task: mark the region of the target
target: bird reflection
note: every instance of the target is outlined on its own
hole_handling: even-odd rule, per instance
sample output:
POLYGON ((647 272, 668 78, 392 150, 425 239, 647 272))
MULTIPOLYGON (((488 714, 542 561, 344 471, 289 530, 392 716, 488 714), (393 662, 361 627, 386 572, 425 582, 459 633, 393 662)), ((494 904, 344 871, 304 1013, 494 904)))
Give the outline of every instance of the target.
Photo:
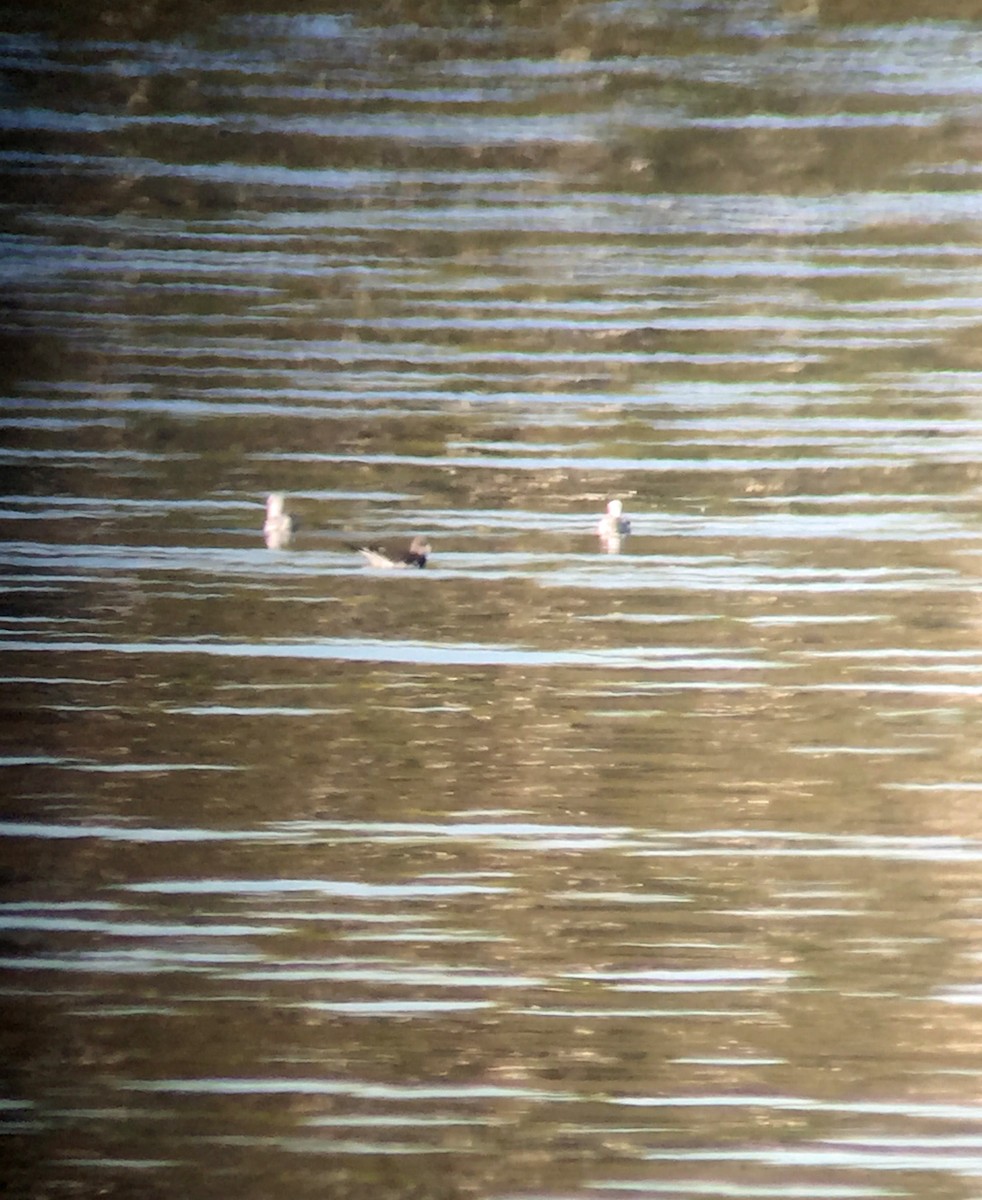
POLYGON ((620 499, 613 499, 608 502, 605 514, 600 518, 597 528, 597 533, 603 550, 607 553, 620 553, 622 537, 630 533, 631 528, 630 521, 622 515, 623 507, 620 499))
POLYGON ((267 547, 272 550, 278 550, 287 547, 291 542, 294 530, 294 524, 292 518, 284 512, 285 497, 283 493, 273 493, 268 496, 266 504, 266 516, 263 528, 263 535, 267 547))
POLYGON ((424 568, 431 550, 430 545, 424 537, 417 535, 412 540, 408 548, 400 554, 392 554, 380 547, 374 546, 363 546, 351 544, 351 548, 358 551, 364 558, 369 566, 380 569, 400 569, 408 567, 424 568))

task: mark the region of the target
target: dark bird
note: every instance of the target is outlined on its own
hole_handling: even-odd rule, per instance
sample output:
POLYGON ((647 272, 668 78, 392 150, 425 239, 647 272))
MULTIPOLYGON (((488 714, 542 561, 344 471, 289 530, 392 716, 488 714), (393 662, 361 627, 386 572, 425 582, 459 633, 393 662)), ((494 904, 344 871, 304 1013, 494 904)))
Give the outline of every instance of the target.
POLYGON ((391 554, 378 546, 362 546, 349 543, 351 549, 355 550, 363 556, 369 566, 381 569, 400 569, 408 567, 424 568, 431 550, 430 545, 424 537, 417 535, 412 540, 407 550, 400 554, 391 554))

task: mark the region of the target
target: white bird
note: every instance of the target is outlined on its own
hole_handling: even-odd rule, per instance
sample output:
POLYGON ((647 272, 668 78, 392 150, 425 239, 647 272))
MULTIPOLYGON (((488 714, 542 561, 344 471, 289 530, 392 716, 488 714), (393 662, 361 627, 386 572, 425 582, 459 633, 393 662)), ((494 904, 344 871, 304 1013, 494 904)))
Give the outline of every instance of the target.
POLYGON ((400 555, 392 555, 379 547, 350 544, 352 549, 357 550, 365 559, 369 566, 381 569, 400 569, 411 566, 424 569, 431 547, 424 537, 417 535, 412 540, 407 550, 400 555))
POLYGON ((608 502, 605 513, 600 519, 597 526, 597 533, 603 548, 608 553, 619 553, 622 537, 630 533, 631 528, 630 521, 622 515, 623 507, 620 499, 613 499, 608 502))
POLYGON ((268 496, 266 504, 266 516, 263 528, 264 539, 267 547, 272 550, 278 550, 288 546, 292 538, 294 527, 293 519, 284 512, 285 497, 283 493, 273 493, 268 496))

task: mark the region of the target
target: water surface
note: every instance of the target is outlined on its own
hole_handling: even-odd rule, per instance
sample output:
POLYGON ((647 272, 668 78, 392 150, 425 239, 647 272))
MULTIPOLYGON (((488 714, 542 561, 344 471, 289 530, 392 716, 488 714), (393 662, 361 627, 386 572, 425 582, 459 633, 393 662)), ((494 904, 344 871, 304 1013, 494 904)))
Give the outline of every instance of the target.
POLYGON ((0 881, 5 1133, 11 1196, 325 1197, 971 1197, 982 1171, 978 1089, 982 880, 979 611, 979 106, 982 34, 973 5, 631 3, 439 6, 403 1, 375 12, 298 4, 3 10, 3 417, 0 881), (426 570, 366 570, 351 543, 402 544, 418 532, 434 544, 426 570), (263 502, 283 490, 299 529, 279 552, 263 544, 263 502), (595 526, 608 498, 622 497, 633 531, 605 548, 595 526))

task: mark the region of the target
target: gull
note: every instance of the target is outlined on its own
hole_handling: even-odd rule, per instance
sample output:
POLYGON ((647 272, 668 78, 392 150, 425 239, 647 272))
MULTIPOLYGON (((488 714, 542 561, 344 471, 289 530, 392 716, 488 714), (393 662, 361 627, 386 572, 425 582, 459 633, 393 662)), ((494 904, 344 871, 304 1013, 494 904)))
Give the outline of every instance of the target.
POLYGON ((263 528, 263 534, 267 549, 278 550, 288 546, 292 538, 294 527, 293 519, 284 512, 285 494, 277 492, 269 495, 266 502, 266 516, 263 528))
POLYGON ((392 555, 379 547, 350 544, 350 548, 359 552, 365 559, 369 566, 381 569, 400 569, 412 566, 424 569, 431 547, 424 537, 417 535, 412 540, 407 550, 398 555, 392 555))
POLYGON ((609 553, 617 553, 620 549, 621 537, 630 533, 631 528, 630 521, 622 515, 623 506, 620 499, 613 499, 608 502, 605 513, 600 519, 597 526, 597 532, 604 550, 609 553))

